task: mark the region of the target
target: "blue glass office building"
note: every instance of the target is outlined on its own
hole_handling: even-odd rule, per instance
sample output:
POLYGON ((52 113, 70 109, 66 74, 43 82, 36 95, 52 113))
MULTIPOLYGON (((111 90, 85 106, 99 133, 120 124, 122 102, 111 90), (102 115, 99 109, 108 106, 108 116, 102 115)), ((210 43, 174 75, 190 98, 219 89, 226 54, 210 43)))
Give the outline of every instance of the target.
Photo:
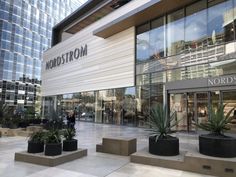
POLYGON ((0 98, 1 101, 13 106, 19 105, 26 106, 34 105, 39 97, 40 95, 41 73, 41 66, 42 52, 51 46, 51 41, 52 27, 82 4, 80 0, 0 0, 0 37, 1 41, 0 48, 0 98))

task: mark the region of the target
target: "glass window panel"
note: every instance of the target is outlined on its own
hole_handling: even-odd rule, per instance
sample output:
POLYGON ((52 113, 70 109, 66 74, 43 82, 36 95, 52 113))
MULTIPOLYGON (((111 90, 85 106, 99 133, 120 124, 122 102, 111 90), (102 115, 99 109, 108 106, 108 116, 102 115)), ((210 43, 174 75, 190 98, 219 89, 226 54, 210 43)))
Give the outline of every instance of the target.
POLYGON ((142 75, 137 75, 136 78, 136 85, 144 85, 149 84, 150 78, 149 79, 149 74, 144 74, 142 75))
POLYGON ((151 26, 152 30, 150 32, 150 37, 149 41, 150 49, 150 58, 153 59, 158 59, 165 56, 165 34, 164 29, 165 31, 164 22, 164 17, 160 18, 151 22, 151 26))
POLYGON ((136 87, 136 91, 137 109, 137 124, 139 127, 143 127, 146 126, 146 125, 150 110, 150 87, 149 85, 145 85, 143 86, 138 86, 136 87))
POLYGON ((168 56, 175 55, 182 52, 184 49, 184 9, 181 9, 167 16, 167 44, 168 56))
POLYGON ((136 37, 136 57, 137 61, 143 61, 149 59, 149 32, 143 32, 145 33, 138 34, 136 37))
MULTIPOLYGON (((227 92, 223 92, 223 102, 225 106, 225 113, 229 112, 231 109, 236 107, 236 90, 232 90, 234 91, 227 92)), ((236 119, 236 110, 232 111, 232 112, 230 116, 232 116, 232 120, 230 124, 228 125, 232 128, 234 127, 235 129, 236 119)))
POLYGON ((167 58, 166 59, 166 68, 169 69, 175 68, 187 65, 187 64, 189 60, 188 59, 190 58, 186 57, 185 56, 184 54, 180 54, 180 55, 171 56, 167 58))
POLYGON ((158 83, 165 83, 165 72, 159 72, 155 73, 151 73, 151 84, 158 83))
POLYGON ((167 73, 167 81, 169 82, 174 81, 181 80, 185 79, 184 74, 183 76, 182 72, 180 68, 179 69, 167 70, 166 75, 167 73))
POLYGON ((200 47, 205 46, 207 43, 206 37, 207 35, 207 17, 206 2, 208 1, 200 1, 186 8, 185 28, 185 45, 186 49, 196 49, 200 47))
POLYGON ((234 34, 233 15, 233 4, 232 0, 223 1, 222 3, 222 0, 217 0, 213 1, 209 1, 211 2, 207 5, 209 6, 208 13, 208 28, 209 44, 219 44, 224 42, 231 41, 234 39, 234 34))
POLYGON ((152 108, 156 106, 158 104, 162 104, 163 106, 163 93, 165 93, 163 89, 163 84, 154 84, 150 85, 150 108, 152 108))
POLYGON ((157 60, 153 60, 148 62, 142 63, 137 64, 136 67, 136 75, 147 73, 155 72, 165 70, 166 68, 166 59, 161 59, 157 60))
POLYGON ((222 75, 233 74, 235 73, 236 63, 236 59, 229 59, 231 60, 226 60, 222 61, 209 63, 209 76, 218 76, 222 75))
POLYGON ((135 87, 131 87, 129 88, 125 88, 124 98, 123 103, 123 124, 131 123, 132 125, 136 125, 136 110, 137 104, 135 94, 135 87))
POLYGON ((209 66, 208 68, 208 64, 204 64, 202 65, 198 65, 186 67, 182 69, 181 73, 182 77, 186 78, 184 79, 188 79, 201 78, 208 77, 209 73, 208 75, 209 72, 208 71, 209 66))

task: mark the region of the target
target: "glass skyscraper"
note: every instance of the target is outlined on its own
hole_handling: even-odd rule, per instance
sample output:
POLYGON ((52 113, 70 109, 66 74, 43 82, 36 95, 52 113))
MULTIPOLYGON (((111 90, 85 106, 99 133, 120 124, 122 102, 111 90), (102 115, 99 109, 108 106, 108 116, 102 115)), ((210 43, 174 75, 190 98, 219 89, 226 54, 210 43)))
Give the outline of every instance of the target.
POLYGON ((11 106, 21 105, 21 107, 30 106, 37 104, 37 101, 40 95, 41 73, 41 67, 42 53, 51 46, 52 29, 54 25, 71 13, 85 1, 77 0, 0 0, 0 37, 1 41, 0 46, 0 100, 4 103, 6 103, 11 106))

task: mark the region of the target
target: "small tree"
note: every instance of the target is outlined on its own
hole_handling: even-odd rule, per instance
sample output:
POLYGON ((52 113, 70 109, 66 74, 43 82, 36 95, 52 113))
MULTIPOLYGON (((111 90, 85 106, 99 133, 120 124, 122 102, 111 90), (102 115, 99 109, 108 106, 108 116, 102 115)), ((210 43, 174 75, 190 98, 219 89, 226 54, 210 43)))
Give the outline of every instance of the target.
POLYGON ((34 119, 35 117, 35 108, 30 106, 31 107, 27 107, 24 113, 24 118, 27 119, 34 119))
POLYGON ((10 124, 10 121, 13 117, 13 111, 5 102, 4 104, 1 100, 0 105, 0 123, 6 126, 9 122, 10 124))

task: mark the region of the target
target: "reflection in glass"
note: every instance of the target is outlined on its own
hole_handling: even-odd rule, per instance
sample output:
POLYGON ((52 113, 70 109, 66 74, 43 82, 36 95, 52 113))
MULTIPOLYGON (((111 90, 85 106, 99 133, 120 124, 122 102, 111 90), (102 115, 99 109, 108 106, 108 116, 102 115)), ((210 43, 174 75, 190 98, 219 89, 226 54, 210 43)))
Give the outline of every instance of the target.
POLYGON ((149 28, 149 24, 144 24, 146 25, 143 25, 137 28, 137 33, 136 40, 137 44, 135 45, 137 46, 136 53, 137 61, 143 61, 149 59, 149 30, 148 32, 149 28))
POLYGON ((145 74, 141 75, 137 75, 136 78, 136 85, 145 85, 149 84, 150 81, 149 74, 145 74))
POLYGON ((233 4, 232 0, 222 1, 214 0, 216 1, 213 1, 209 2, 208 7, 209 5, 208 12, 208 31, 209 43, 210 45, 219 44, 225 42, 231 41, 234 39, 234 35, 233 16, 233 4))
POLYGON ((184 9, 181 9, 167 16, 167 44, 168 56, 174 55, 178 54, 184 50, 184 9))
POLYGON ((213 76, 211 77, 217 76, 230 74, 234 74, 235 73, 236 63, 236 59, 232 59, 230 60, 221 61, 217 62, 209 63, 209 76, 213 76))
POLYGON ((183 80, 184 79, 182 74, 181 69, 175 69, 171 70, 167 70, 166 72, 167 80, 169 82, 179 80, 183 80))
POLYGON ((122 120, 123 116, 122 115, 123 107, 124 95, 125 89, 123 88, 117 88, 119 89, 115 89, 114 92, 114 98, 115 96, 114 102, 114 106, 113 113, 114 111, 113 118, 113 124, 119 125, 122 124, 122 120))
POLYGON ((95 104, 95 99, 94 92, 84 92, 80 93, 68 94, 62 95, 61 103, 60 103, 63 114, 66 115, 72 112, 76 113, 75 114, 75 117, 83 121, 89 121, 93 122, 94 120, 95 114, 94 116, 95 107, 94 102, 95 104))
POLYGON ((123 103, 123 125, 137 125, 136 114, 136 110, 137 104, 135 94, 135 87, 131 87, 129 88, 125 88, 124 98, 123 103))
POLYGON ((196 49, 200 47, 200 48, 206 45, 207 41, 206 42, 207 30, 207 12, 206 8, 207 4, 205 3, 208 1, 200 1, 186 8, 185 28, 185 48, 188 49, 196 49))
POLYGON ((165 31, 164 22, 164 17, 160 18, 151 22, 150 39, 149 43, 150 45, 150 58, 153 59, 160 59, 160 58, 165 56, 165 42, 164 29, 165 31))
POLYGON ((152 73, 151 76, 151 84, 160 83, 162 84, 166 82, 165 79, 166 79, 165 74, 166 76, 165 72, 155 72, 157 73, 152 73))
POLYGON ((144 85, 142 86, 137 86, 136 89, 137 108, 137 125, 140 127, 146 126, 147 121, 150 109, 150 95, 149 97, 150 86, 148 85, 144 85))
POLYGON ((163 89, 163 83, 158 83, 160 84, 156 84, 150 85, 150 108, 152 108, 159 104, 163 105, 164 101, 163 103, 163 94, 165 93, 163 89))
POLYGON ((141 74, 154 72, 161 71, 165 69, 166 69, 166 59, 159 59, 157 60, 152 60, 148 62, 138 63, 136 66, 136 73, 137 75, 141 74))

